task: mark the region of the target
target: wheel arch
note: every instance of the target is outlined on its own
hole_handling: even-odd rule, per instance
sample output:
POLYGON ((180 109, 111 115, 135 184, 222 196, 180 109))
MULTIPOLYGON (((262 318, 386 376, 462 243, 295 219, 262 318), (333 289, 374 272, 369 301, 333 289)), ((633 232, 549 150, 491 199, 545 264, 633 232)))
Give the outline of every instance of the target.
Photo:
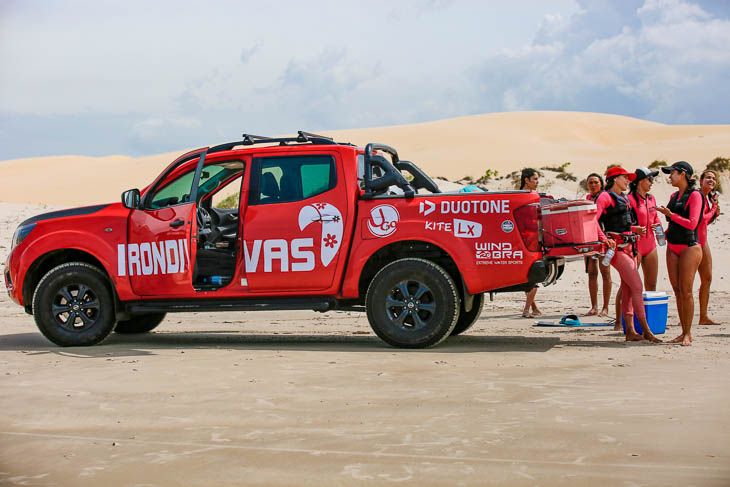
POLYGON ((65 248, 50 251, 40 256, 30 265, 25 277, 22 290, 23 300, 26 312, 32 315, 32 300, 34 291, 38 284, 45 274, 58 265, 70 262, 83 262, 97 267, 104 275, 112 292, 115 302, 115 306, 118 302, 118 297, 110 276, 107 270, 100 260, 93 255, 85 251, 72 248, 65 248))
POLYGON ((372 253, 361 270, 358 281, 358 289, 359 301, 364 301, 368 286, 379 270, 388 264, 396 260, 407 257, 419 257, 431 261, 440 266, 450 275, 462 292, 466 289, 462 278, 455 260, 447 251, 434 243, 422 240, 402 240, 387 244, 372 253))

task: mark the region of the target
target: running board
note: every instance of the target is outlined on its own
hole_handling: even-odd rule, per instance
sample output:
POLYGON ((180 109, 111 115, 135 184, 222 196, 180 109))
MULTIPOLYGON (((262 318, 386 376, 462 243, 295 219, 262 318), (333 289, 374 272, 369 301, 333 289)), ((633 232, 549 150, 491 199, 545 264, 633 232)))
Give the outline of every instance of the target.
POLYGON ((125 311, 132 314, 153 313, 165 312, 169 313, 176 312, 206 312, 229 311, 254 311, 277 310, 312 310, 322 312, 328 311, 335 308, 336 303, 334 299, 319 298, 315 299, 308 298, 296 299, 260 299, 230 300, 169 300, 132 302, 124 304, 125 311))

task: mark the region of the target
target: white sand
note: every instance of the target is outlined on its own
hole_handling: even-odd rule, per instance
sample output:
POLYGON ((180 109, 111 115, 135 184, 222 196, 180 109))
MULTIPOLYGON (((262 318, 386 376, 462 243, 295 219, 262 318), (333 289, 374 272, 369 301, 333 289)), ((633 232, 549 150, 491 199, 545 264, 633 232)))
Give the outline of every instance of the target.
MULTIPOLYGON (((721 486, 730 485, 730 347, 730 325, 694 327, 695 345, 688 348, 666 345, 626 344, 609 328, 558 329, 532 327, 532 321, 520 319, 522 293, 495 296, 472 331, 430 350, 406 351, 386 347, 370 330, 365 315, 343 312, 196 313, 171 315, 155 332, 142 336, 112 336, 98 347, 61 349, 45 340, 29 317, 0 290, 0 409, 0 485, 420 485, 686 485, 721 486)), ((415 126, 361 131, 350 139, 362 144, 370 139, 392 144, 407 158, 421 163, 430 173, 454 179, 488 166, 506 172, 521 167, 530 154, 549 165, 571 159, 583 173, 624 157, 629 169, 658 157, 708 161, 723 151, 705 139, 722 139, 728 148, 729 127, 670 127, 608 115, 533 113, 488 115, 415 126), (435 137, 452 123, 451 137, 435 137)), ((62 157, 0 163, 3 200, 21 203, 0 203, 0 260, 6 260, 14 227, 23 219, 59 206, 110 201, 125 187, 146 185, 177 153, 145 159, 62 157), (72 164, 80 184, 73 192, 58 190, 72 164), (34 182, 18 189, 20 176, 34 182)), ((582 261, 571 263, 556 285, 538 291, 538 302, 549 319, 587 310, 588 296, 582 261)), ((708 229, 716 264, 710 312, 714 318, 730 324, 727 216, 708 229)), ((564 183, 547 172, 542 185, 557 196, 576 196, 576 183, 564 183)), ((653 192, 664 202, 672 188, 660 181, 653 192)), ((669 291, 661 248, 659 289, 669 291)), ((671 325, 664 339, 678 335, 678 327, 671 325)))

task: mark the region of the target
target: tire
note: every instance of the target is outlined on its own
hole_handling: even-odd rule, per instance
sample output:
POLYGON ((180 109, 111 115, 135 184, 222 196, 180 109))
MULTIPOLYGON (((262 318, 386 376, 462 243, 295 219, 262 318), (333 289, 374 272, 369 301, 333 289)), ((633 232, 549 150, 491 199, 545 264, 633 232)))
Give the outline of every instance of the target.
POLYGON ((118 321, 114 330, 114 332, 122 334, 134 334, 147 333, 155 328, 164 320, 166 313, 153 313, 135 316, 128 320, 118 321))
POLYGON ((470 329, 475 324, 482 312, 485 301, 485 293, 475 294, 471 310, 467 312, 462 308, 458 319, 454 328, 451 332, 451 336, 455 336, 463 333, 470 329))
POLYGON ((35 322, 43 335, 55 344, 62 346, 85 346, 97 344, 105 339, 113 329, 116 324, 114 302, 110 285, 106 276, 100 269, 84 262, 72 262, 60 265, 50 270, 38 283, 33 296, 32 305, 35 322))
POLYGON ((404 348, 424 348, 436 345, 449 336, 458 319, 461 304, 456 285, 451 277, 443 268, 432 262, 421 258, 403 258, 388 264, 377 273, 369 285, 366 297, 366 307, 368 319, 373 330, 382 340, 393 346, 404 348))

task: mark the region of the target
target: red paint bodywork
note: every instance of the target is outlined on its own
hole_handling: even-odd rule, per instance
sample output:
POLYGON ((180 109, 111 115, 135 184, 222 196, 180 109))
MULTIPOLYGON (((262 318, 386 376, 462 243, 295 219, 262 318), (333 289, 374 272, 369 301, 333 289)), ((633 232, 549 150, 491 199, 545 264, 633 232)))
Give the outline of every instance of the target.
MULTIPOLYGON (((236 265, 235 274, 231 283, 215 291, 195 291, 191 282, 190 264, 187 272, 169 275, 137 276, 119 276, 117 245, 168 239, 187 239, 190 263, 195 261, 196 224, 194 202, 157 210, 128 210, 119 202, 91 214, 38 221, 32 231, 9 255, 5 266, 13 285, 7 289, 14 302, 27 307, 22 291, 29 268, 46 254, 69 248, 88 254, 98 261, 108 275, 120 301, 298 296, 327 296, 335 298, 358 298, 361 273, 368 260, 382 248, 398 242, 423 242, 438 247, 453 259, 469 292, 476 293, 525 283, 531 264, 544 257, 543 253, 526 250, 512 213, 516 208, 540 202, 537 194, 526 192, 455 193, 418 195, 410 199, 394 196, 363 200, 358 180, 358 156, 363 149, 345 145, 295 145, 275 147, 249 147, 216 153, 206 158, 205 164, 234 159, 244 161, 245 167, 241 190, 236 265), (303 201, 248 207, 252 158, 283 155, 327 154, 334 158, 337 170, 336 188, 303 201), (283 239, 289 242, 297 238, 311 238, 314 243, 315 268, 307 272, 282 272, 276 260, 271 273, 261 272, 261 262, 254 272, 247 273, 243 248, 244 241, 248 252, 256 239, 283 239), (328 266, 321 261, 320 226, 312 224, 301 230, 296 217, 304 206, 325 203, 335 206, 341 214, 343 227, 339 251, 328 266), (484 257, 487 244, 503 245, 522 254, 521 259, 484 257), (505 200, 509 211, 500 213, 478 211, 485 200, 488 209, 497 200, 505 200), (464 202, 477 211, 441 213, 443 207, 464 202), (168 224, 176 219, 183 219, 185 224, 173 230, 168 224), (475 238, 477 225, 481 225, 481 236, 475 238), (390 216, 397 214, 396 223, 390 216)), ((159 181, 171 180, 198 163, 197 157, 176 168, 173 162, 155 182, 142 191, 142 198, 159 181)), ((205 150, 201 149, 182 156, 178 160, 205 150)))

